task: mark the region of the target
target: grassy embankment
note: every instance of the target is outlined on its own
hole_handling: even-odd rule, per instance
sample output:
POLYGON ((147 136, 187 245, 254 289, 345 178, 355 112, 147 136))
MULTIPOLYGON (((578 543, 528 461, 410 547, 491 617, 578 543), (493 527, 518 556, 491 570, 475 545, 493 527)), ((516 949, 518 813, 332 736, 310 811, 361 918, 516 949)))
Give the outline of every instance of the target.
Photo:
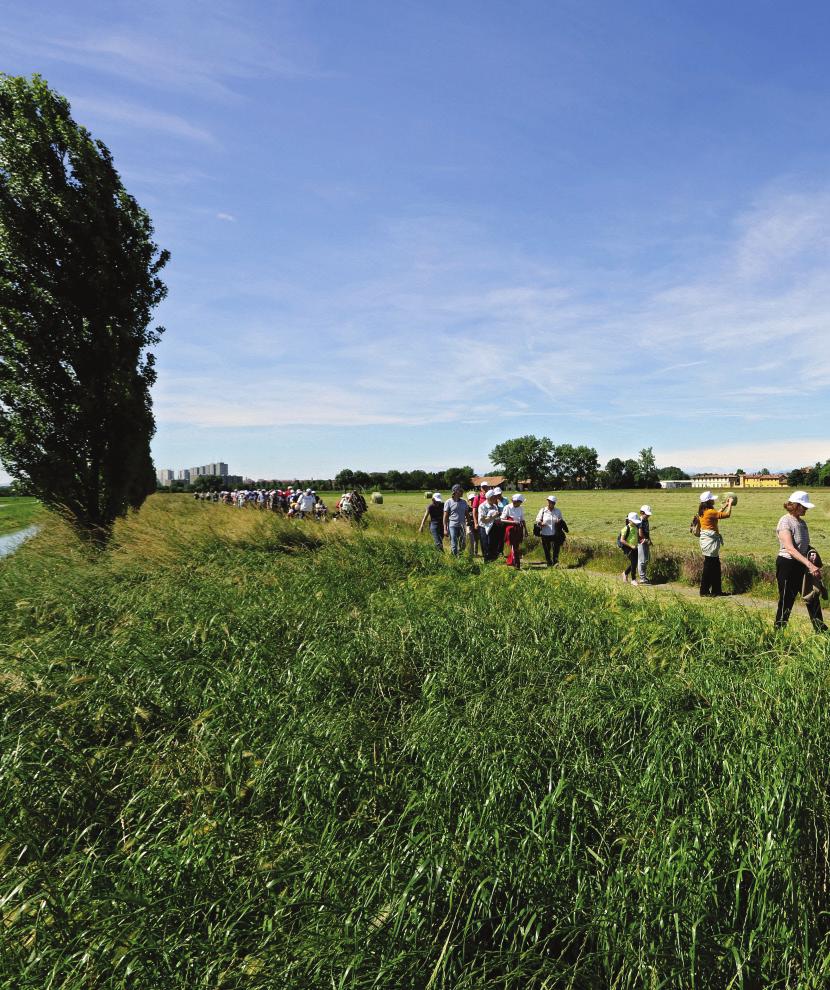
POLYGON ((378 522, 367 534, 155 497, 138 517, 118 526, 118 548, 95 567, 54 524, 0 568, 2 727, 0 766, 2 942, 0 985, 19 988, 459 988, 824 987, 830 978, 830 752, 828 642, 795 629, 775 634, 766 615, 748 614, 725 601, 694 604, 600 587, 572 573, 512 572, 444 558, 378 522))
MULTIPOLYGON (((654 510, 651 528, 654 545, 651 575, 656 582, 677 581, 690 585, 699 584, 702 563, 697 542, 689 533, 689 523, 697 507, 696 494, 685 491, 633 491, 593 492, 570 491, 558 493, 558 505, 569 524, 570 534, 561 563, 566 567, 586 567, 611 573, 622 570, 624 561, 614 541, 627 513, 648 502, 654 510)), ((739 501, 730 519, 721 524, 725 542, 722 558, 726 590, 775 598, 774 574, 777 545, 775 530, 789 489, 775 490, 750 490, 738 492, 739 501)), ((385 519, 402 534, 416 530, 427 502, 422 492, 384 495, 384 505, 372 507, 372 512, 385 519)), ((817 489, 814 494, 817 507, 808 514, 811 539, 830 564, 830 489, 817 489)), ((527 493, 526 514, 530 522, 544 502, 545 493, 527 493)), ((539 541, 529 541, 529 561, 543 560, 539 541)))
POLYGON ((42 511, 37 499, 25 497, 0 498, 0 536, 6 535, 26 527, 39 519, 42 511))

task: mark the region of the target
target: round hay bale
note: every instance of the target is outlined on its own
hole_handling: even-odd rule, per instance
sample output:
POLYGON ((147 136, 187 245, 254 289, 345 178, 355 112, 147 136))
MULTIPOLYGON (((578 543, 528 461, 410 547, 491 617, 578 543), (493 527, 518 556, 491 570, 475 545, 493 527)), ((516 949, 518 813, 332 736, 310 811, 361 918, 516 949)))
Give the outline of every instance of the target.
POLYGON ((432 498, 433 493, 429 491, 425 491, 424 493, 424 497, 428 500, 432 498))
POLYGON ((371 497, 373 504, 383 504, 383 495, 379 492, 374 492, 371 497))

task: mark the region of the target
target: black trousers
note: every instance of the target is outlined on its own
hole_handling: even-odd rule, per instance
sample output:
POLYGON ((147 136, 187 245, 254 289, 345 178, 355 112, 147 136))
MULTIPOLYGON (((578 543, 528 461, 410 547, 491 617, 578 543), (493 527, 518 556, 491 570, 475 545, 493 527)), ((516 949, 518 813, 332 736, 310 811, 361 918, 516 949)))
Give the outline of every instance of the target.
POLYGON ((700 596, 716 596, 722 594, 722 575, 720 558, 716 556, 703 556, 703 570, 700 588, 700 596))
POLYGON ((638 552, 637 547, 630 547, 626 546, 620 548, 628 559, 629 563, 624 572, 626 576, 630 574, 633 580, 637 580, 638 552))
MULTIPOLYGON (((806 566, 799 561, 779 556, 776 559, 776 575, 779 593, 779 598, 775 621, 775 627, 782 627, 786 625, 790 616, 796 597, 801 593, 807 571, 806 566)), ((828 629, 823 620, 819 597, 817 596, 805 604, 815 630, 822 631, 828 629)), ((811 580, 808 576, 808 584, 811 585, 811 580)))
POLYGON ((492 560, 498 560, 502 555, 504 550, 506 530, 505 525, 498 520, 493 526, 490 533, 490 556, 492 560))
POLYGON ((541 540, 547 566, 550 566, 558 563, 562 542, 559 538, 553 535, 542 535, 541 540))

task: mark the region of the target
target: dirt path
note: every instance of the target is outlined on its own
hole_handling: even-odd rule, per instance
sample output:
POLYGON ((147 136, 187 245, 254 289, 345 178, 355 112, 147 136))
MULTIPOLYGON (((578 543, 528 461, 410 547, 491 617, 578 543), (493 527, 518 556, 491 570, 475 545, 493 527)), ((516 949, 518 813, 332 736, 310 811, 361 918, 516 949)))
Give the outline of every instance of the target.
MULTIPOLYGON (((774 613, 777 606, 777 601, 743 594, 726 595, 717 599, 702 598, 694 587, 672 582, 633 586, 622 582, 619 575, 583 567, 556 568, 563 573, 584 575, 594 581, 608 585, 631 594, 668 596, 695 602, 704 607, 722 607, 759 609, 774 613)), ((798 625, 809 625, 806 609, 797 601, 792 613, 791 622, 798 625)), ((548 570, 543 563, 532 561, 527 564, 527 571, 548 570)), ((824 611, 828 611, 825 604, 824 611)))

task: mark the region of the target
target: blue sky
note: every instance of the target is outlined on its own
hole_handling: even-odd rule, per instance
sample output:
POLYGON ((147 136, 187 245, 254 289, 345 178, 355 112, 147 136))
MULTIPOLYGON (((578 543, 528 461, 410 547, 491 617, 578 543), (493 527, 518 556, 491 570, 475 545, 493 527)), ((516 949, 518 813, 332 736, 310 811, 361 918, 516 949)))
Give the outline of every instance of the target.
POLYGON ((11 73, 40 72, 72 101, 75 117, 110 146, 127 187, 154 218, 158 241, 174 255, 165 275, 170 292, 157 317, 168 328, 158 353, 156 465, 175 468, 221 459, 253 477, 328 476, 345 467, 375 470, 469 463, 484 470, 494 443, 526 432, 597 447, 602 460, 653 445, 659 463, 706 468, 784 468, 830 457, 830 74, 826 71, 830 8, 824 3, 715 2, 432 2, 215 2, 33 2, 0 2, 0 67, 11 73))

